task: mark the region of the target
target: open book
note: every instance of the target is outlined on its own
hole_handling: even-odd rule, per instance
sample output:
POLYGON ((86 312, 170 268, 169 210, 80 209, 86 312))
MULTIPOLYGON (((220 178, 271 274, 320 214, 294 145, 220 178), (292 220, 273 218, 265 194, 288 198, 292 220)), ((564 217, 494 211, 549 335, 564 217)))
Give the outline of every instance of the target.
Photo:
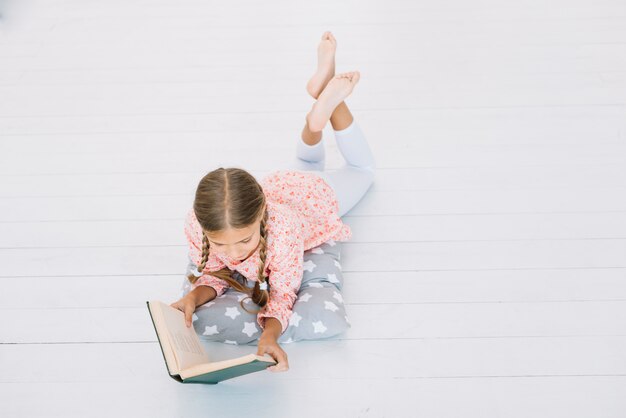
POLYGON ((277 363, 270 355, 260 356, 253 354, 223 361, 211 362, 200 341, 193 327, 185 326, 184 313, 160 301, 148 301, 147 304, 168 371, 171 377, 183 383, 203 383, 214 384, 227 379, 262 370, 277 363))

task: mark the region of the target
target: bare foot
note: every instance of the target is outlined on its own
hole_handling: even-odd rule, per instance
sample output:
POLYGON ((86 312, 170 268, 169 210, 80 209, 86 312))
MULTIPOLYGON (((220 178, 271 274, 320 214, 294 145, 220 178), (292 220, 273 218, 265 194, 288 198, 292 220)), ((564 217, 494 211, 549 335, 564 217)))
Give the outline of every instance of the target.
POLYGON ((319 95, 330 80, 335 74, 335 54, 337 45, 336 40, 331 32, 327 31, 322 35, 321 40, 318 46, 318 66, 316 71, 312 77, 308 82, 306 87, 307 91, 313 98, 317 99, 319 95))
POLYGON ((360 79, 360 73, 355 71, 336 75, 330 80, 324 89, 320 94, 306 118, 309 129, 312 132, 322 131, 332 114, 335 108, 350 95, 354 87, 360 79))

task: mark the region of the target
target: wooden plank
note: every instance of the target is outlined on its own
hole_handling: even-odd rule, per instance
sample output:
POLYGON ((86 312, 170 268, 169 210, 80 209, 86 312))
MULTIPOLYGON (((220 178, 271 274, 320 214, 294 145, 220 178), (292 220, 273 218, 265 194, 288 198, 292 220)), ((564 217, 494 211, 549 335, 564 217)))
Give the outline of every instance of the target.
MULTIPOLYGON (((292 31, 290 37, 284 37, 285 26, 266 25, 253 36, 239 25, 213 25, 219 18, 215 14, 211 17, 163 16, 143 20, 144 31, 136 31, 136 18, 107 19, 102 17, 56 20, 57 27, 41 51, 42 59, 49 61, 53 53, 63 56, 63 63, 76 63, 80 61, 73 53, 93 56, 92 62, 106 63, 86 46, 97 45, 100 55, 111 57, 112 51, 106 50, 107 46, 115 47, 115 59, 123 63, 122 58, 129 57, 130 63, 151 58, 157 62, 158 55, 154 53, 158 47, 174 59, 183 56, 190 60, 189 64, 201 62, 208 63, 217 54, 228 60, 238 52, 267 59, 288 51, 292 60, 305 52, 311 54, 321 31, 317 28, 312 34, 305 30, 292 31), (77 39, 70 36, 78 31, 84 32, 84 37, 77 39), (207 56, 195 56, 198 48, 208 52, 207 56), (221 42, 220 34, 230 40, 228 46, 221 42), (143 50, 135 50, 138 43, 145 45, 143 50), (155 36, 152 44, 147 34, 155 36), (268 47, 268 40, 273 40, 272 48, 268 47), (198 38, 197 33, 205 34, 205 38, 198 38)), ((336 23, 338 39, 341 44, 343 57, 370 51, 373 57, 392 57, 396 60, 410 61, 416 46, 428 50, 443 46, 453 45, 458 49, 466 45, 488 47, 550 45, 562 47, 577 43, 600 44, 623 40, 626 35, 623 16, 606 16, 596 19, 536 19, 532 21, 532 31, 525 30, 530 23, 524 20, 468 20, 450 19, 434 21, 423 20, 417 25, 412 21, 393 19, 385 27, 384 35, 374 33, 375 28, 382 26, 377 22, 336 23), (400 56, 388 47, 391 38, 398 49, 408 51, 408 56, 400 56), (436 44, 425 42, 429 35, 438 39, 436 44), (581 20, 587 30, 581 31, 581 20)), ((41 36, 50 21, 33 19, 31 36, 41 36)), ((327 17, 329 11, 323 12, 316 7, 313 15, 327 17)), ((293 13, 292 9, 288 19, 298 19, 293 13)), ((332 13, 341 13, 333 6, 332 13)), ((329 27, 328 23, 315 27, 329 27)), ((22 39, 27 40, 28 36, 22 35, 22 39)), ((33 60, 30 67, 35 67, 33 60)))
MULTIPOLYGON (((626 301, 614 301, 585 302, 501 303, 403 304, 363 304, 345 306, 352 327, 344 334, 337 338, 344 340, 438 339, 461 338, 492 338, 600 336, 626 336, 626 301)), ((144 302, 136 301, 133 308, 74 308, 46 309, 38 308, 2 309, 2 314, 7 317, 20 319, 2 326, 1 343, 82 343, 105 342, 134 342, 157 341, 144 302)), ((172 302, 178 298, 173 295, 165 301, 172 302)))
MULTIPOLYGON (((154 85, 146 84, 114 84, 102 85, 84 84, 70 95, 66 85, 38 85, 0 86, 0 95, 17 98, 11 102, 3 101, 0 105, 0 114, 6 117, 37 117, 93 115, 100 113, 120 115, 147 114, 244 112, 264 111, 278 112, 289 109, 290 102, 303 111, 307 111, 312 100, 302 88, 310 76, 310 70, 298 80, 283 80, 273 83, 216 80, 211 82, 178 84, 172 83, 154 85), (246 96, 246 102, 228 100, 229 95, 237 97, 246 96), (98 96, 99 100, 91 104, 89 98, 98 96), (49 101, 50 96, 56 98, 53 102, 49 101)), ((495 77, 487 84, 477 76, 475 80, 455 79, 434 79, 426 86, 417 80, 395 79, 373 80, 358 86, 355 91, 356 109, 381 108, 410 108, 464 106, 490 106, 501 107, 539 104, 556 106, 624 103, 626 83, 613 82, 608 85, 595 77, 590 81, 582 81, 558 74, 521 78, 502 80, 495 77)))
MULTIPOLYGON (((346 243, 342 256, 342 268, 348 271, 362 271, 377 272, 445 270, 456 271, 484 270, 586 269, 609 268, 625 268, 626 264, 623 255, 626 251, 626 239, 604 240, 511 241, 402 243, 401 245, 390 245, 386 243, 346 243)), ((187 262, 187 247, 182 246, 171 246, 107 247, 24 249, 6 249, 0 252, 0 263, 3 277, 13 276, 26 278, 64 276, 70 272, 74 275, 121 275, 180 274, 187 262)))
MULTIPOLYGON (((518 376, 623 376, 626 372, 626 362, 623 357, 626 341, 625 336, 602 337, 492 338, 377 340, 345 340, 301 342, 284 345, 290 361, 290 372, 275 377, 285 384, 304 379, 389 379, 518 376), (324 352, 334 355, 319 355, 324 352)), ((93 344, 0 344, 0 364, 5 372, 0 377, 1 382, 71 382, 122 381, 129 378, 138 383, 144 380, 170 379, 166 374, 161 351, 156 343, 93 344)), ((231 346, 214 342, 215 349, 235 356, 256 351, 254 346, 231 346)), ((262 375, 248 377, 258 382, 265 380, 262 375)))
MULTIPOLYGON (((599 142, 624 142, 619 129, 624 127, 624 121, 620 117, 620 106, 535 106, 507 108, 468 106, 460 108, 434 106, 409 109, 398 106, 373 108, 350 101, 350 106, 363 130, 373 143, 377 143, 376 137, 388 139, 392 145, 400 144, 405 147, 420 147, 451 143, 469 146, 477 142, 487 142, 493 145, 505 145, 513 142, 539 146, 574 142, 570 138, 579 138, 577 143, 593 143, 589 135, 599 142), (403 130, 410 119, 414 140, 399 142, 408 135, 403 130), (598 124, 598 119, 604 121, 594 134, 594 125, 598 124), (382 111, 386 117, 383 121, 379 119, 382 111)), ((247 112, 222 111, 213 113, 202 113, 197 110, 185 114, 172 110, 166 119, 157 113, 117 114, 102 111, 98 114, 84 115, 4 117, 0 119, 1 137, 30 136, 38 135, 38 142, 58 143, 60 135, 68 136, 71 148, 64 151, 69 153, 77 146, 88 152, 115 152, 113 145, 127 138, 134 138, 124 143, 124 149, 138 152, 147 150, 153 137, 155 150, 159 150, 159 144, 169 140, 166 150, 181 151, 176 145, 179 138, 183 146, 196 134, 192 147, 210 147, 222 138, 232 139, 233 147, 243 147, 255 132, 268 138, 270 145, 290 144, 289 139, 299 139, 304 117, 311 107, 311 100, 303 92, 292 99, 283 101, 284 109, 279 112, 270 112, 266 109, 247 112), (78 145, 81 141, 71 135, 79 135, 84 138, 99 137, 94 150, 78 145), (137 141, 145 146, 132 148, 137 141), (111 140, 111 148, 104 144, 111 140)), ((3 149, 25 150, 2 141, 3 149)), ((37 146, 28 148, 28 153, 37 153, 37 146)), ((57 146, 43 145, 42 152, 57 146)), ((333 138, 329 127, 328 137, 333 138)), ((220 142, 220 146, 231 147, 220 142)))
MULTIPOLYGON (((412 242, 545 240, 604 239, 626 238, 626 212, 554 213, 470 214, 385 216, 344 216, 343 222, 350 226, 353 234, 350 242, 356 243, 365 242, 391 243, 412 242)), ((159 245, 187 245, 183 230, 184 218, 174 219, 89 220, 0 222, 0 248, 9 249, 28 248, 159 245)))
MULTIPOLYGON (((384 121, 374 117, 367 111, 358 111, 357 120, 367 138, 374 144, 383 137, 386 145, 411 147, 415 144, 436 145, 456 144, 466 146, 497 145, 504 146, 517 144, 540 145, 596 144, 605 146, 624 142, 621 131, 626 125, 617 107, 588 107, 582 116, 580 109, 564 107, 538 108, 463 109, 445 109, 387 110, 384 121), (414 141, 407 141, 403 121, 411 117, 414 141)), ((103 121, 93 118, 89 125, 80 122, 84 117, 76 117, 77 126, 48 123, 51 133, 36 129, 43 122, 32 119, 33 125, 24 125, 14 134, 0 132, 2 151, 17 157, 40 153, 55 154, 89 153, 110 154, 120 148, 128 152, 144 152, 148 150, 174 152, 184 149, 208 149, 232 150, 259 143, 257 138, 260 134, 265 147, 281 147, 300 140, 301 118, 287 117, 279 124, 274 115, 268 114, 265 120, 254 114, 240 114, 238 120, 245 122, 238 126, 230 126, 226 130, 222 125, 229 115, 211 116, 206 114, 204 118, 214 118, 215 124, 204 123, 191 127, 185 124, 180 115, 172 115, 169 125, 160 122, 150 125, 148 117, 135 117, 137 125, 125 124, 110 117, 108 129, 103 126, 103 121)), ((328 148, 333 150, 334 136, 329 127, 324 134, 328 148)))
MULTIPOLYGON (((241 21, 232 21, 232 26, 227 25, 222 16, 230 10, 224 5, 211 5, 195 0, 179 6, 166 1, 155 1, 151 3, 152 8, 146 10, 140 2, 134 1, 126 2, 123 10, 115 3, 99 5, 79 5, 74 8, 64 8, 54 7, 58 2, 36 4, 36 8, 24 8, 30 15, 43 23, 64 19, 80 17, 92 19, 97 18, 119 17, 123 21, 142 18, 151 20, 169 17, 175 19, 186 18, 192 20, 211 18, 221 27, 273 26, 281 23, 285 26, 293 26, 305 23, 310 25, 327 17, 333 10, 352 11, 348 25, 359 24, 361 19, 382 25, 388 23, 383 18, 391 16, 415 22, 428 22, 453 21, 464 18, 470 21, 480 20, 520 22, 543 20, 580 20, 618 18, 614 13, 621 11, 621 3, 611 2, 592 4, 586 1, 554 1, 549 8, 539 4, 527 3, 502 5, 496 2, 484 2, 482 7, 473 7, 460 2, 453 9, 447 8, 448 4, 418 4, 405 0, 397 0, 393 2, 394 8, 380 7, 376 4, 364 4, 362 8, 350 8, 348 4, 321 1, 314 5, 303 5, 296 8, 287 7, 290 3, 278 1, 261 10, 254 4, 240 11, 241 21), (267 13, 267 20, 259 21, 258 16, 259 12, 267 13), (293 23, 286 22, 287 18, 296 19, 293 23), (569 6, 561 11, 563 5, 569 6)), ((146 33, 132 31, 133 36, 142 36, 146 33)), ((118 33, 112 31, 109 35, 113 36, 118 33)), ((32 32, 24 31, 23 36, 32 32)))
MULTIPOLYGON (((392 304, 521 303, 603 301, 626 301, 626 286, 623 279, 624 269, 598 269, 459 271, 373 272, 344 272, 343 297, 347 304, 392 304), (387 291, 378 291, 384 287, 387 291)), ((180 296, 184 266, 178 275, 137 275, 89 276, 68 274, 52 278, 28 279, 21 277, 0 277, 0 306, 4 309, 32 309, 85 308, 96 309, 127 308, 137 306, 138 301, 158 299, 165 301, 172 301, 180 296), (19 297, 25 285, 28 285, 28 298, 19 297)))
MULTIPOLYGON (((436 190, 416 191, 409 194, 370 190, 347 215, 352 216, 389 216, 494 214, 553 213, 622 212, 626 210, 626 196, 622 192, 622 188, 589 188, 583 193, 576 189, 496 190, 436 190)), ((0 222, 88 221, 181 219, 193 205, 193 196, 190 190, 188 196, 167 195, 161 196, 119 196, 51 197, 16 198, 0 200, 0 222), (46 211, 40 211, 41 207, 46 207, 46 211)))
MULTIPOLYGON (((626 167, 619 165, 594 166, 528 167, 512 167, 508 169, 497 167, 459 167, 378 169, 372 189, 383 191, 403 191, 479 189, 485 190, 520 189, 536 189, 610 187, 626 187, 626 167)), ((6 175, 0 185, 0 199, 19 197, 36 197, 138 195, 177 195, 193 193, 196 186, 207 170, 182 172, 110 173, 39 175, 6 175)), ((275 170, 256 170, 249 172, 260 181, 275 170)))
MULTIPOLYGON (((269 63, 264 61, 255 66, 255 71, 251 72, 238 66, 228 66, 221 63, 205 67, 172 67, 158 66, 151 68, 139 68, 59 69, 52 71, 43 71, 25 68, 21 71, 16 70, 0 69, 0 86, 19 86, 31 88, 37 86, 99 86, 110 85, 114 86, 129 85, 133 86, 150 85, 157 88, 167 85, 177 85, 185 88, 189 85, 203 85, 215 83, 217 79, 226 84, 233 83, 239 78, 239 85, 248 86, 253 89, 264 88, 253 83, 262 81, 271 86, 283 86, 301 82, 304 75, 312 75, 315 68, 314 57, 313 53, 308 59, 293 62, 287 67, 274 67, 269 63)), ((598 75, 599 71, 586 71, 573 68, 567 68, 539 71, 524 67, 495 70, 485 69, 489 74, 490 80, 504 88, 518 88, 530 84, 540 84, 547 89, 575 83, 599 87, 601 83, 608 83, 620 86, 624 84, 624 71, 613 70, 598 75)), ((382 91, 383 83, 387 82, 393 85, 402 81, 419 85, 425 80, 442 83, 445 87, 462 83, 484 83, 484 75, 474 71, 455 72, 449 71, 435 73, 427 66, 421 66, 414 62, 408 62, 406 66, 399 68, 392 74, 388 73, 383 66, 369 65, 367 71, 367 83, 378 92, 382 91)), ((575 58, 575 49, 566 49, 559 61, 575 58)), ((3 45, 16 51, 21 47, 26 49, 33 46, 25 43, 3 45)), ((598 54, 607 54, 605 49, 590 50, 598 54)), ((307 42, 314 52, 315 42, 307 42)), ((476 46, 467 45, 470 50, 476 49, 476 46)), ((10 55, 6 49, 0 55, 10 55)), ((548 60, 555 57, 544 56, 542 59, 548 60)))
MULTIPOLYGON (((40 154, 11 156, 11 154, 3 155, 0 173, 4 176, 47 174, 144 172, 167 171, 177 172, 182 169, 195 172, 208 171, 220 167, 236 166, 251 171, 295 168, 296 157, 294 152, 295 142, 286 141, 285 145, 278 148, 265 148, 253 153, 248 150, 201 154, 191 157, 184 151, 143 155, 139 153, 124 153, 119 155, 75 154, 56 156, 48 156, 40 154)), ((498 167, 508 171, 512 167, 546 165, 562 166, 583 165, 617 165, 623 167, 626 153, 626 145, 613 145, 602 149, 584 143, 564 150, 562 146, 535 146, 487 147, 461 146, 455 151, 453 146, 378 147, 372 146, 379 168, 462 167, 483 166, 498 167)), ((338 152, 327 156, 327 169, 337 169, 346 163, 338 152)))
MULTIPOLYGON (((341 10, 352 10, 356 17, 367 17, 374 22, 379 22, 374 17, 396 15, 421 21, 455 20, 462 17, 471 20, 510 20, 514 21, 537 20, 560 20, 605 18, 622 9, 622 4, 618 2, 591 3, 583 0, 554 1, 549 8, 541 4, 525 3, 503 5, 494 1, 485 1, 480 8, 460 2, 453 9, 449 9, 447 4, 417 4, 408 0, 394 0, 394 8, 380 7, 376 4, 364 4, 362 8, 354 9, 345 4, 323 0, 315 5, 303 5, 296 8, 287 8, 288 2, 278 1, 261 10, 253 3, 247 8, 241 11, 243 21, 233 21, 233 26, 240 27, 254 23, 261 26, 272 26, 265 21, 259 21, 258 16, 259 11, 273 11, 267 14, 268 21, 273 24, 286 21, 278 18, 290 17, 306 19, 296 23, 307 23, 318 22, 323 17, 328 18, 328 13, 337 8, 341 10), (320 13, 313 18, 309 11, 320 13), (560 11, 563 4, 570 7, 560 11), (299 9, 303 14, 293 13, 299 9), (272 12, 281 12, 278 16, 272 12)), ((146 10, 143 4, 137 0, 125 2, 125 8, 119 8, 117 3, 79 5, 74 8, 53 7, 64 2, 43 2, 35 8, 23 8, 38 20, 51 19, 55 20, 80 17, 86 18, 119 16, 121 18, 164 18, 168 16, 176 18, 186 17, 192 20, 201 17, 211 17, 223 26, 229 26, 220 17, 229 11, 227 5, 219 4, 211 5, 198 0, 191 0, 179 6, 166 0, 156 0, 152 2, 152 7, 146 10)), ((351 18, 347 23, 355 24, 351 18)))
POLYGON ((352 378, 290 379, 275 375, 247 376, 213 386, 201 385, 181 385, 166 377, 162 375, 140 380, 142 390, 138 390, 137 375, 131 379, 95 380, 86 384, 61 377, 55 382, 36 381, 9 383, 0 383, 0 397, 3 401, 3 411, 9 416, 27 416, 32 418, 56 416, 72 417, 151 416, 204 416, 209 411, 219 411, 219 417, 238 418, 243 414, 251 416, 297 416, 303 418, 326 416, 356 417, 365 414, 375 417, 391 416, 401 418, 413 418, 419 416, 455 417, 462 408, 464 416, 527 418, 529 414, 533 416, 560 416, 566 410, 568 418, 585 418, 596 415, 601 407, 602 418, 622 418, 626 405, 624 389, 626 380, 625 376, 562 376, 411 378, 382 380, 373 378, 352 378), (324 402, 311 402, 312 394, 323 394, 324 402), (33 402, 33 393, 37 393, 37 402, 33 402), (264 388, 261 394, 258 387, 264 388))

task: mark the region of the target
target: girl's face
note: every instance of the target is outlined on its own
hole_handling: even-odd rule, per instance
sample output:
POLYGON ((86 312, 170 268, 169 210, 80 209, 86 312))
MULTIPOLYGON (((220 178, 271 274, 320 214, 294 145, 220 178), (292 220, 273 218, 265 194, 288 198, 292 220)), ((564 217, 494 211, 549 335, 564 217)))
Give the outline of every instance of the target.
POLYGON ((237 261, 242 261, 246 259, 254 253, 260 242, 260 219, 253 224, 245 228, 239 229, 230 229, 211 233, 205 232, 210 244, 211 251, 215 251, 237 261))

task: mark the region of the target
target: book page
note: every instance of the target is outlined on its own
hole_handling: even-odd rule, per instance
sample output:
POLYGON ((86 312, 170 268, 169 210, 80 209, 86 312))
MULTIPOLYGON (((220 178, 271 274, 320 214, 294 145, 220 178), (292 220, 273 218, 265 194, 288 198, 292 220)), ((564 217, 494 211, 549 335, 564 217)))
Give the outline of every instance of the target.
POLYGON ((167 329, 170 346, 176 358, 180 370, 202 363, 205 363, 209 361, 208 357, 200 343, 199 339, 193 327, 186 327, 184 320, 184 314, 180 311, 166 304, 159 302, 165 325, 167 329))

